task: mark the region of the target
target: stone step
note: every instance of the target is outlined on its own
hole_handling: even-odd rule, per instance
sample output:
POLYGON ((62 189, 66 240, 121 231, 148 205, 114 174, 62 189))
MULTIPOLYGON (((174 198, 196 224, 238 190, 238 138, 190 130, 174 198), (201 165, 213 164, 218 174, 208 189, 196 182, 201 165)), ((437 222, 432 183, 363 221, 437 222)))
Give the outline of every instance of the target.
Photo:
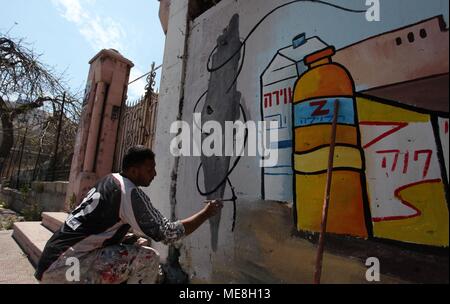
POLYGON ((48 229, 53 232, 56 232, 61 226, 67 218, 68 214, 63 212, 43 212, 42 215, 42 225, 48 229))
POLYGON ((27 254, 30 260, 35 267, 38 262, 44 248, 47 242, 53 234, 50 230, 41 225, 41 222, 16 222, 13 227, 13 237, 16 241, 21 247, 25 254, 27 254))

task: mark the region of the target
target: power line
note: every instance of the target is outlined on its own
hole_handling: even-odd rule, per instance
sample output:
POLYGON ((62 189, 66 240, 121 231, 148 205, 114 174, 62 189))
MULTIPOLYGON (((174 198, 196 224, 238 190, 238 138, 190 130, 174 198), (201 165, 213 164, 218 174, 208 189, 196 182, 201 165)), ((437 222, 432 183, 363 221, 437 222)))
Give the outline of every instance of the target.
POLYGON ((128 85, 130 85, 139 80, 147 76, 153 72, 154 72, 161 68, 163 66, 161 65, 159 66, 153 70, 152 70, 141 76, 130 82, 129 83, 128 85))

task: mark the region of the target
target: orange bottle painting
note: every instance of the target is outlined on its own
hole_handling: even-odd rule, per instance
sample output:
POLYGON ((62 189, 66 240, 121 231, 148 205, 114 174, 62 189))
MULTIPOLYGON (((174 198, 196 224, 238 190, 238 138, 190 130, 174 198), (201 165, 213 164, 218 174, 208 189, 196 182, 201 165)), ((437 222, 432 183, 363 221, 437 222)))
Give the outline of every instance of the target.
POLYGON ((339 99, 339 108, 330 205, 328 219, 327 232, 367 238, 370 234, 367 227, 366 215, 368 207, 364 205, 365 190, 364 177, 364 156, 359 139, 359 132, 354 85, 351 75, 342 65, 332 62, 332 57, 335 53, 335 48, 331 46, 305 57, 304 61, 309 69, 299 77, 295 86, 293 100, 293 125, 294 143, 293 166, 295 172, 294 177, 294 190, 297 224, 299 230, 315 232, 320 232, 322 208, 326 181, 333 115, 333 105, 335 100, 339 99))

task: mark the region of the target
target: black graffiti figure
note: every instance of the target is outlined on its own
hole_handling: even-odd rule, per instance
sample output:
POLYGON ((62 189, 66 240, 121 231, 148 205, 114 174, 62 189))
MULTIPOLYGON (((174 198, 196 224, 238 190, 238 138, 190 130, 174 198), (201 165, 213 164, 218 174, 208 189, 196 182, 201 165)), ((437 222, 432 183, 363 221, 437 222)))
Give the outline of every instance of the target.
MULTIPOLYGON (((239 33, 239 15, 235 14, 231 19, 229 24, 217 41, 217 45, 216 50, 212 58, 212 66, 213 70, 209 80, 208 90, 204 107, 202 111, 202 121, 215 121, 221 124, 223 130, 225 130, 225 121, 235 121, 239 118, 241 93, 237 91, 234 79, 238 72, 239 67, 241 43, 239 33), (218 70, 213 68, 221 66, 218 70)), ((230 157, 222 156, 215 156, 207 157, 203 155, 201 159, 203 166, 205 189, 208 194, 206 199, 217 199, 223 198, 226 185, 224 181, 229 171, 230 163, 230 157)), ((221 217, 221 213, 210 219, 211 243, 213 251, 217 250, 219 226, 221 217)), ((222 146, 223 148, 222 155, 225 155, 225 133, 221 137, 223 140, 222 146)), ((207 133, 202 130, 202 142, 211 134, 207 133)))

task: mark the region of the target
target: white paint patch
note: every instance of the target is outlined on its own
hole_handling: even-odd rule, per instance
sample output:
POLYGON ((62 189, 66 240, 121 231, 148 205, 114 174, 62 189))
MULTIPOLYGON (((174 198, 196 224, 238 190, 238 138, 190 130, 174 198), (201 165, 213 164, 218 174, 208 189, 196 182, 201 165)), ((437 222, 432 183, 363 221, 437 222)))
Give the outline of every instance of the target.
MULTIPOLYGON (((417 211, 401 202, 396 196, 396 191, 411 184, 427 180, 440 179, 441 175, 432 125, 428 123, 412 123, 374 143, 365 149, 366 167, 366 175, 373 219, 396 217, 410 217, 416 215, 417 211)), ((361 125, 361 131, 363 147, 387 131, 387 126, 367 125, 361 125)))
POLYGON ((449 177, 449 126, 449 119, 447 118, 439 118, 439 127, 440 139, 443 151, 443 155, 444 157, 447 174, 447 180, 449 177))

